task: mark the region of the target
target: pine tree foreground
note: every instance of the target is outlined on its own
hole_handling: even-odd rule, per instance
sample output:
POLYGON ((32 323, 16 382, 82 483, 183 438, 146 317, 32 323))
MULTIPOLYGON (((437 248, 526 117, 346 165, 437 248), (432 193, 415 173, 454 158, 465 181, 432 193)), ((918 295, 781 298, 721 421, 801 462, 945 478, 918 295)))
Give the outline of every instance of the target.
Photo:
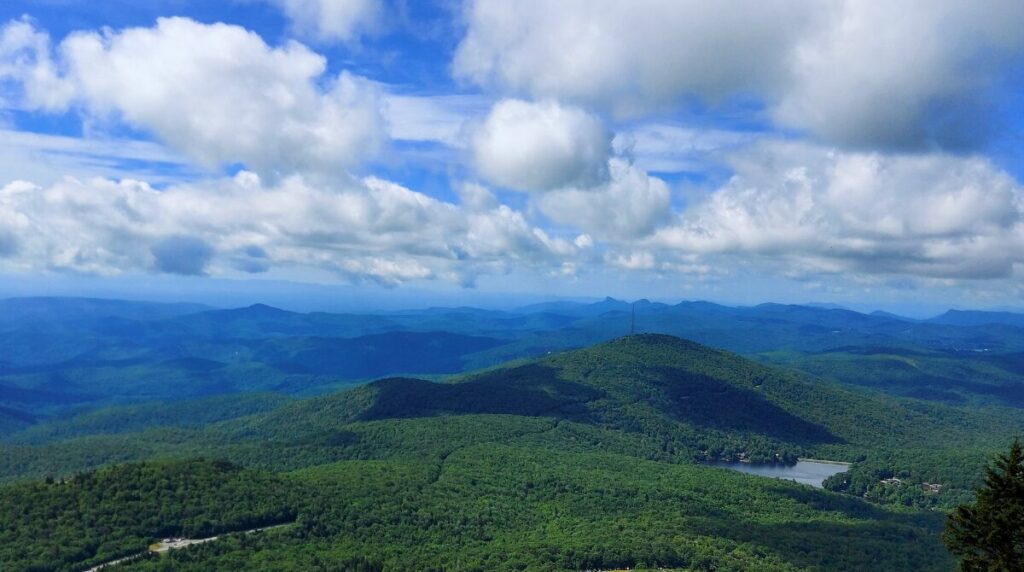
POLYGON ((975 504, 959 506, 948 518, 943 540, 953 555, 960 557, 961 571, 1024 572, 1024 452, 1019 440, 1015 440, 1008 454, 997 455, 993 465, 986 470, 985 485, 978 490, 975 504))

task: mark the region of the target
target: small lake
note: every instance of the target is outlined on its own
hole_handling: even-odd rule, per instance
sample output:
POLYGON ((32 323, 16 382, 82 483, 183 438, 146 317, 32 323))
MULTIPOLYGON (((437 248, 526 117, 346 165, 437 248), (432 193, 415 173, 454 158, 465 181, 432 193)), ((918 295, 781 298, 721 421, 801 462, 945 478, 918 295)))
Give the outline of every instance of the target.
POLYGON ((722 467, 750 474, 779 479, 790 480, 820 488, 825 479, 835 474, 849 470, 849 464, 833 462, 824 462, 812 460, 800 460, 794 465, 745 463, 741 462, 722 462, 710 463, 711 466, 722 467))

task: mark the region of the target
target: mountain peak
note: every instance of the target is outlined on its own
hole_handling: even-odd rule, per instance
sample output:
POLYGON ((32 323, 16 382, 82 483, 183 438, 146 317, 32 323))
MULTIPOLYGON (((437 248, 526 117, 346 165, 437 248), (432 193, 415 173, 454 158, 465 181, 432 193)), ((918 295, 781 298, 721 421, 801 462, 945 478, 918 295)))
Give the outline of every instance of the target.
POLYGON ((255 303, 243 309, 248 313, 267 314, 274 314, 278 315, 283 314, 290 314, 291 312, 261 303, 255 303))
POLYGON ((651 333, 639 333, 619 337, 594 347, 594 349, 603 348, 631 348, 644 347, 653 348, 658 347, 675 350, 690 351, 699 350, 718 351, 693 341, 667 334, 651 333))

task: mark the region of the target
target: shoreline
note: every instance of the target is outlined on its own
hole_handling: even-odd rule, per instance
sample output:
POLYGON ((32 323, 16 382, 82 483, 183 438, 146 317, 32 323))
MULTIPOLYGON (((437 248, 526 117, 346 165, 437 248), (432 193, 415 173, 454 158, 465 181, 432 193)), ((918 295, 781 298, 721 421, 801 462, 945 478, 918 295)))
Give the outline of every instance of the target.
POLYGON ((850 467, 853 463, 838 461, 820 459, 808 458, 798 458, 798 462, 811 462, 824 464, 839 465, 850 467))

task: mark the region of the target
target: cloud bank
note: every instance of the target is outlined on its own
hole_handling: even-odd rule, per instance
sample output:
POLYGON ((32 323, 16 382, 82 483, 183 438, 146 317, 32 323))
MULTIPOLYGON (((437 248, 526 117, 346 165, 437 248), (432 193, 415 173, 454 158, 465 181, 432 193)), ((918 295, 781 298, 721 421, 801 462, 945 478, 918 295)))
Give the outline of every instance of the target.
MULTIPOLYGON (((469 286, 484 275, 660 274, 711 277, 756 270, 763 276, 795 278, 830 275, 853 281, 901 275, 924 281, 1012 281, 1024 266, 1024 191, 1008 170, 982 154, 1010 116, 996 105, 1011 72, 1024 61, 1024 3, 1014 0, 867 0, 731 0, 724 5, 690 0, 565 0, 561 2, 466 0, 451 71, 465 92, 427 93, 352 74, 294 39, 271 44, 254 32, 232 24, 206 24, 182 17, 158 19, 153 26, 75 32, 56 42, 25 17, 0 28, 0 107, 4 113, 77 120, 89 137, 77 138, 0 129, 0 148, 17 150, 0 160, 0 270, 111 275, 130 272, 365 281, 388 285, 431 279, 469 286), (144 133, 154 140, 124 143, 125 133, 144 133), (126 177, 123 164, 147 164, 126 177)), ((374 0, 259 0, 277 5, 289 23, 280 29, 351 63, 381 23, 382 4, 374 0)))
POLYGON ((855 147, 966 149, 982 144, 992 127, 982 110, 998 79, 1024 52, 1024 4, 1014 0, 896 0, 733 0, 724 4, 692 0, 640 0, 631 3, 606 0, 525 1, 471 0, 464 9, 468 30, 457 51, 453 67, 458 78, 500 91, 559 99, 609 109, 618 114, 645 115, 700 99, 713 105, 731 97, 755 95, 781 126, 806 130, 826 143, 855 147))
POLYGON ((297 175, 267 186, 254 173, 242 172, 233 178, 155 189, 140 181, 97 179, 82 181, 70 178, 46 187, 15 181, 0 189, 0 262, 9 269, 114 275, 134 271, 192 275, 233 275, 239 272, 260 273, 276 269, 286 271, 318 270, 321 275, 391 285, 419 279, 444 280, 470 285, 478 274, 506 272, 512 264, 544 272, 556 270, 580 248, 530 224, 522 214, 497 203, 467 210, 376 178, 325 187, 309 183, 297 175))
POLYGON ((92 121, 119 120, 154 136, 209 169, 238 162, 264 175, 283 175, 303 171, 337 173, 360 162, 379 148, 384 138, 376 91, 367 81, 346 72, 325 79, 326 59, 294 41, 280 47, 270 47, 257 35, 237 26, 199 23, 185 18, 162 18, 151 28, 131 28, 119 31, 73 33, 52 50, 49 39, 26 21, 15 21, 4 27, 0 41, 0 80, 7 79, 7 100, 17 97, 20 107, 52 112, 76 109, 92 121))
POLYGON ((766 142, 733 158, 735 174, 728 183, 680 215, 677 223, 659 231, 648 243, 673 253, 732 256, 755 261, 787 261, 794 272, 897 274, 925 277, 978 279, 1010 277, 1016 265, 1024 263, 1024 187, 985 159, 933 154, 894 156, 875 153, 840 152, 798 143, 766 142))

